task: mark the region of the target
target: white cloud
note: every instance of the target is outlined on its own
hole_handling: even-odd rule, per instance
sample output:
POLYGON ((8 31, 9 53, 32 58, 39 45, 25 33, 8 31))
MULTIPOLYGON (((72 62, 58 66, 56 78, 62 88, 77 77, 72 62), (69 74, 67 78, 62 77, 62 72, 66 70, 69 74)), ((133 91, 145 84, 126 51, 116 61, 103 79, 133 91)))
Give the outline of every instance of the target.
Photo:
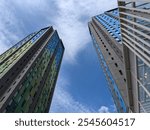
POLYGON ((17 19, 16 18, 14 12, 14 8, 10 6, 11 5, 4 0, 1 0, 0 5, 0 54, 10 47, 14 44, 14 40, 15 42, 19 40, 19 36, 21 36, 22 32, 22 27, 21 22, 17 19))
POLYGON ((53 113, 58 113, 56 112, 62 113, 66 113, 64 112, 71 113, 105 113, 116 112, 116 108, 115 105, 110 105, 109 107, 105 106, 101 106, 98 110, 96 110, 87 106, 81 102, 76 100, 76 98, 75 100, 69 92, 68 87, 69 85, 70 87, 70 83, 68 79, 67 81, 68 78, 63 76, 60 76, 57 82, 58 82, 56 87, 52 102, 50 112, 53 113))
MULTIPOLYGON (((106 10, 108 10, 114 7, 116 7, 116 3, 112 0, 113 1, 107 0, 100 0, 96 1, 90 0, 55 0, 57 6, 59 10, 59 14, 53 22, 59 33, 65 45, 65 55, 63 60, 64 60, 70 63, 75 63, 76 59, 76 55, 85 48, 89 41, 90 43, 90 38, 88 29, 87 24, 90 20, 92 16, 99 14, 106 10)), ((55 92, 54 99, 52 105, 52 109, 63 112, 63 111, 72 112, 94 112, 94 111, 85 106, 81 103, 77 101, 71 96, 67 90, 68 89, 62 89, 65 84, 60 83, 60 82, 59 78, 58 81, 55 92)), ((104 108, 104 105, 98 112, 108 112, 108 109, 104 108)), ((63 78, 64 75, 60 75, 60 79, 63 78)), ((54 111, 52 110, 52 112, 56 112, 54 111)))
POLYGON ((59 14, 56 18, 54 22, 55 25, 61 37, 62 38, 66 48, 64 60, 71 62, 75 63, 74 62, 79 51, 83 50, 87 44, 89 41, 90 43, 90 38, 88 29, 87 24, 89 20, 90 22, 91 17, 98 14, 103 12, 105 10, 110 9, 110 7, 115 7, 116 5, 116 3, 112 0, 113 1, 107 0, 100 0, 96 1, 90 0, 55 0, 56 4, 59 10, 59 14), (103 6, 101 5, 103 2, 103 6))
POLYGON ((67 90, 67 86, 69 86, 69 81, 66 80, 66 78, 59 77, 58 81, 54 95, 52 103, 50 112, 56 112, 54 113, 58 112, 61 113, 65 112, 70 113, 90 113, 95 111, 86 106, 82 103, 78 101, 75 100, 70 94, 68 88, 67 90))
POLYGON ((0 54, 1 54, 7 50, 8 48, 8 46, 4 44, 1 44, 0 47, 0 54))
POLYGON ((115 104, 111 105, 109 107, 105 106, 101 106, 98 110, 99 113, 116 113, 117 111, 115 104))
MULTIPOLYGON (((29 31, 30 28, 28 28, 28 24, 32 24, 36 26, 40 29, 39 27, 38 20, 37 18, 34 17, 38 16, 39 16, 39 20, 41 15, 46 18, 46 14, 48 16, 50 8, 51 7, 47 4, 48 0, 44 0, 46 1, 44 2, 40 0, 29 0, 23 1, 17 0, 13 1, 9 0, 8 1, 4 0, 1 0, 0 3, 0 54, 2 53, 15 44, 24 37, 28 34, 32 32, 29 31), (35 19, 37 23, 32 23, 34 19, 35 18, 35 19), (43 15, 44 13, 45 15, 45 16, 43 15), (25 16, 26 14, 26 18, 25 16)), ((49 20, 49 18, 47 21, 43 21, 43 23, 47 22, 48 24, 49 20)), ((38 30, 34 29, 32 30, 36 31, 38 30)), ((45 27, 45 25, 44 25, 41 27, 45 27)))
POLYGON ((97 111, 100 113, 109 113, 109 108, 105 106, 101 106, 99 110, 97 111))
MULTIPOLYGON (((44 15, 46 19, 47 18, 49 17, 49 14, 51 10, 51 5, 49 5, 49 0, 27 0, 23 1, 19 0, 16 0, 12 2, 15 7, 16 7, 21 11, 23 12, 21 13, 27 14, 30 18, 30 16, 34 17, 42 15, 44 15)), ((51 0, 52 4, 53 3, 52 1, 54 0, 51 0)), ((37 22, 38 24, 38 21, 37 22)))
POLYGON ((19 36, 24 36, 22 35, 25 31, 28 23, 23 22, 25 21, 29 18, 33 19, 37 19, 37 23, 33 23, 34 25, 36 24, 41 27, 41 23, 38 23, 38 19, 37 18, 38 16, 42 18, 44 18, 42 22, 43 22, 43 26, 48 25, 49 25, 53 22, 55 29, 57 29, 62 39, 66 49, 65 52, 64 60, 65 60, 70 63, 74 62, 76 58, 76 56, 79 52, 80 51, 84 49, 88 42, 90 42, 90 38, 88 30, 87 23, 90 19, 93 16, 103 12, 104 11, 116 6, 115 0, 109 1, 111 0, 100 0, 96 1, 90 0, 83 1, 85 0, 52 0, 51 3, 47 0, 33 0, 19 1, 21 0, 10 1, 6 2, 5 0, 1 0, 0 5, 0 37, 1 35, 0 42, 0 46, 5 45, 3 44, 9 45, 13 43, 19 39, 19 36), (23 15, 27 15, 26 19, 19 19, 18 14, 21 16, 23 13, 23 15), (54 9, 52 8, 52 4, 57 7, 54 9), (19 12, 16 12, 18 8, 19 12), (103 6, 101 5, 103 2, 103 6), (49 13, 54 12, 51 14, 49 13))

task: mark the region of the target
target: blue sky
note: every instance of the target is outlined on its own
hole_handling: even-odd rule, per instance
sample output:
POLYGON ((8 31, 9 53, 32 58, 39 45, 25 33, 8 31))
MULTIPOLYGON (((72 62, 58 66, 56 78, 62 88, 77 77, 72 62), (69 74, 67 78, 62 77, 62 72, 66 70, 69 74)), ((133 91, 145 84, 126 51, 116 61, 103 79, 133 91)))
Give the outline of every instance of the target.
POLYGON ((90 0, 23 0, 0 0, 0 54, 30 33, 38 30, 44 27, 52 25, 58 32, 65 46, 65 52, 55 91, 52 103, 50 112, 114 112, 115 108, 110 94, 107 88, 107 84, 103 72, 101 68, 89 34, 87 23, 91 18, 93 16, 102 13, 107 10, 111 9, 117 6, 117 0, 96 0, 98 1, 90 0))

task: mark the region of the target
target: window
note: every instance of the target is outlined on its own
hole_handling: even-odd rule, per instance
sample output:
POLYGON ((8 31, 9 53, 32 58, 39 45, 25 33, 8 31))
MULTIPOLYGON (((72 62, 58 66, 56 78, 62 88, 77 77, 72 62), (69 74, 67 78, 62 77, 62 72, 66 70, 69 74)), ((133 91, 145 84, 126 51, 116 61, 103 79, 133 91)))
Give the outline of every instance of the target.
POLYGON ((18 80, 21 76, 20 74, 18 77, 18 80))
POLYGON ((26 102, 25 100, 24 100, 21 106, 23 107, 26 102))
POLYGON ((16 80, 13 84, 14 86, 16 84, 16 80))
POLYGON ((10 87, 7 92, 8 93, 11 89, 10 87))
POLYGON ((125 83, 126 81, 126 79, 124 78, 125 83))
POLYGON ((0 101, 1 103, 3 101, 5 97, 3 97, 0 101))
POLYGON ((118 67, 118 65, 119 64, 115 63, 115 66, 118 67))
POLYGON ((148 109, 150 105, 149 106, 150 98, 148 95, 149 91, 150 93, 150 67, 145 64, 140 58, 137 58, 138 68, 138 74, 139 84, 138 82, 139 90, 139 100, 142 106, 140 106, 140 111, 142 111, 143 107, 147 113, 148 111, 149 113, 149 109, 148 109), (146 87, 144 88, 148 90, 148 93, 142 88, 142 87, 146 87), (147 107, 145 107, 145 104, 147 104, 147 107))
POLYGON ((123 75, 122 71, 120 69, 119 71, 120 75, 123 75))
POLYGON ((14 97, 16 97, 18 93, 18 90, 14 95, 14 97))

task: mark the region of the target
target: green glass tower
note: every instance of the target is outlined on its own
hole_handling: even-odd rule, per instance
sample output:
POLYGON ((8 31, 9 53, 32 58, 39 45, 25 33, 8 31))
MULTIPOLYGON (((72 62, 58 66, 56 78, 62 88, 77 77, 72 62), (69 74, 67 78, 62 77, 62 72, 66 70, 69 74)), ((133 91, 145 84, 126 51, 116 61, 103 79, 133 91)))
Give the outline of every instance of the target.
POLYGON ((49 110, 53 95, 57 78, 61 63, 64 51, 64 47, 62 41, 59 37, 57 31, 51 27, 47 27, 42 29, 39 31, 32 33, 19 42, 4 53, 0 55, 0 112, 48 112, 49 110))

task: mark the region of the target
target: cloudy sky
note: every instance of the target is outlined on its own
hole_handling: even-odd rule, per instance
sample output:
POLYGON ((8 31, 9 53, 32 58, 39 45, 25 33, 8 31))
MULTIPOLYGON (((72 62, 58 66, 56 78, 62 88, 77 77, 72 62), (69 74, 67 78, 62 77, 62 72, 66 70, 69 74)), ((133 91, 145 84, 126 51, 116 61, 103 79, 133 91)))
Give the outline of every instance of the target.
POLYGON ((115 112, 115 108, 110 94, 107 88, 107 84, 102 70, 99 64, 98 58, 92 44, 91 38, 89 34, 87 23, 90 21, 92 16, 102 13, 107 10, 117 7, 117 0, 0 0, 0 54, 6 50, 30 33, 51 25, 57 30, 60 36, 63 41, 65 48, 65 52, 55 91, 50 112, 115 112))

